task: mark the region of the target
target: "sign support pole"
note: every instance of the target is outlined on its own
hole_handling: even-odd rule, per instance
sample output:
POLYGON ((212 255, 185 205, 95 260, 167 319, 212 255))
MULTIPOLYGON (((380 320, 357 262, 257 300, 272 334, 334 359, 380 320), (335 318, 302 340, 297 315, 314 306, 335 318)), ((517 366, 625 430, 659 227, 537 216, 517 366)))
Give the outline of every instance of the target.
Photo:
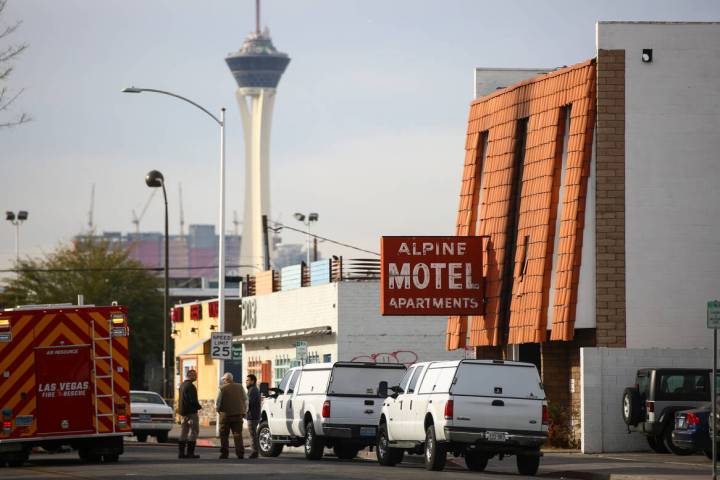
POLYGON ((718 347, 717 342, 717 331, 720 326, 720 302, 716 300, 714 301, 709 301, 707 305, 707 327, 713 329, 713 361, 711 383, 711 420, 709 424, 712 433, 711 436, 712 460, 713 464, 712 473, 712 479, 717 480, 717 442, 718 434, 717 430, 718 426, 717 417, 717 387, 716 383, 717 369, 717 351, 718 347))
POLYGON ((717 393, 716 391, 717 355, 717 329, 713 328, 713 357, 712 380, 712 404, 711 408, 712 422, 712 440, 713 473, 712 476, 713 480, 717 480, 717 444, 716 440, 717 436, 717 404, 716 397, 717 393))

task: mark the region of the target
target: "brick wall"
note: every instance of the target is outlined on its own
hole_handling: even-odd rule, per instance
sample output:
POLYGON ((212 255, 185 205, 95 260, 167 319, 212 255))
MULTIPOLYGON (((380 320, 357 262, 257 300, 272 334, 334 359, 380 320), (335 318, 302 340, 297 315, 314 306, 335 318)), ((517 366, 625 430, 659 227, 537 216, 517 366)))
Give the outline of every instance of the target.
POLYGON ((577 329, 573 341, 550 341, 542 344, 542 379, 549 403, 562 407, 566 422, 566 426, 570 429, 569 441, 571 446, 579 445, 581 440, 580 422, 581 403, 580 380, 581 376, 580 361, 580 347, 590 347, 595 345, 595 329, 577 329))
POLYGON ((625 252, 625 50, 598 50, 597 65, 596 189, 596 312, 597 346, 626 347, 625 252))

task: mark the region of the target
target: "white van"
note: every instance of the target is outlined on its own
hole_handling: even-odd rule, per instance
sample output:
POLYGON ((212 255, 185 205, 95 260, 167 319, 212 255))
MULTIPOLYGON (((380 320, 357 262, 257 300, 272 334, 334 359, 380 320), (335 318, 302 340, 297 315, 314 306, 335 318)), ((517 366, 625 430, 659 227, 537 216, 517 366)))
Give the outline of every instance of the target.
POLYGON ((521 474, 534 475, 539 468, 540 448, 547 438, 548 415, 546 397, 536 368, 533 364, 498 360, 461 360, 417 363, 409 368, 401 382, 390 389, 392 393, 383 404, 378 430, 377 459, 381 465, 392 466, 401 461, 405 452, 424 453, 426 468, 433 470, 443 470, 448 452, 463 457, 469 470, 482 471, 494 455, 516 455, 518 468, 521 474))
POLYGON ((358 362, 336 362, 334 363, 310 364, 289 370, 277 388, 270 389, 270 394, 263 402, 258 430, 260 454, 267 457, 280 455, 284 445, 298 446, 304 445, 306 458, 315 460, 321 458, 325 447, 331 447, 340 459, 353 459, 361 449, 375 444, 380 410, 387 394, 388 385, 398 385, 407 368, 400 364, 381 364, 358 362))

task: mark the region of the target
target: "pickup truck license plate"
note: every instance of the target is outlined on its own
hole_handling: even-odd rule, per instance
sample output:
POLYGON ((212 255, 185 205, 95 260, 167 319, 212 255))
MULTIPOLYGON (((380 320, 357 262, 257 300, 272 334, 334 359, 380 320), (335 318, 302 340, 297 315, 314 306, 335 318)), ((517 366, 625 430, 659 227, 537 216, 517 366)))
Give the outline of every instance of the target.
POLYGON ((501 432, 489 431, 487 432, 486 433, 486 437, 488 441, 501 442, 505 442, 507 438, 505 432, 501 432))
POLYGON ((371 437, 376 435, 376 428, 374 427, 361 427, 360 430, 360 436, 363 437, 371 437))
POLYGON ((142 422, 151 422, 152 420, 152 419, 150 414, 140 414, 139 417, 139 421, 142 422))

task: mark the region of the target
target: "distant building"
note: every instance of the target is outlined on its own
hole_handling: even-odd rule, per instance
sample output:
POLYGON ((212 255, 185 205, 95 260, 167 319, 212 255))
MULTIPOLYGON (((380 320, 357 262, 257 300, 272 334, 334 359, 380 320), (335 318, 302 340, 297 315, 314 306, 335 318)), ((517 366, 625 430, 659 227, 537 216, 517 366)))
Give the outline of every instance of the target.
MULTIPOLYGON (((217 279, 218 236, 213 225, 190 225, 188 235, 171 235, 169 239, 169 253, 170 277, 175 279, 186 278, 217 279)), ((130 258, 139 262, 146 267, 157 268, 164 268, 164 234, 156 232, 124 233, 118 232, 105 232, 95 237, 108 242, 109 246, 122 248, 127 250, 130 258)), ((227 275, 237 275, 237 260, 239 256, 241 236, 228 234, 225 238, 226 252, 226 265, 227 275)))

